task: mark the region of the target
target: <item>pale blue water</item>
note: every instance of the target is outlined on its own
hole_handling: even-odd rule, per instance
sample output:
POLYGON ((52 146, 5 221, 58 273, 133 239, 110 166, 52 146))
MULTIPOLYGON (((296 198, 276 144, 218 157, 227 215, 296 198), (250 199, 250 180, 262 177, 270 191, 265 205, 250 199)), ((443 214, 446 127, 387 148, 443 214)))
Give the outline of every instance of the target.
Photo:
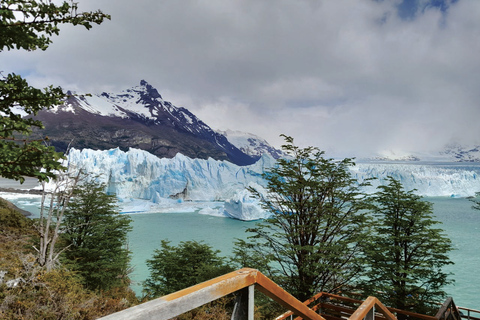
MULTIPOLYGON (((220 250, 222 256, 229 256, 232 251, 233 243, 236 238, 246 238, 245 228, 254 226, 256 222, 245 222, 227 218, 202 215, 193 212, 189 213, 166 213, 132 214, 133 228, 129 236, 129 247, 132 252, 132 263, 134 270, 131 277, 134 282, 132 287, 140 296, 141 292, 141 284, 148 276, 148 270, 145 261, 152 256, 154 249, 159 248, 162 239, 168 239, 175 245, 182 241, 194 240, 202 241, 216 249, 220 250)), ((480 309, 480 211, 471 209, 472 203, 465 198, 450 198, 438 197, 436 198, 424 198, 434 204, 434 212, 438 220, 442 222, 441 227, 451 239, 455 250, 451 252, 450 256, 455 265, 447 267, 447 271, 454 273, 452 278, 456 280, 455 284, 446 288, 448 295, 453 297, 458 306, 476 309, 480 309)), ((12 201, 22 208, 34 212, 31 198, 18 198, 12 201)))
MULTIPOLYGON (((255 222, 244 222, 232 219, 199 215, 195 213, 179 213, 157 214, 139 214, 130 216, 134 219, 133 228, 130 237, 130 247, 133 253, 133 263, 136 269, 131 276, 133 280, 137 282, 133 287, 138 294, 141 290, 139 285, 148 275, 148 270, 145 264, 145 260, 150 258, 154 249, 159 247, 161 239, 170 239, 174 245, 181 241, 194 240, 202 240, 216 249, 221 250, 223 256, 230 256, 235 238, 246 238, 245 229, 255 225, 255 222)), ((440 226, 452 240, 455 249, 450 255, 455 264, 446 270, 455 274, 451 277, 456 280, 455 284, 446 288, 448 295, 453 297, 456 305, 479 310, 480 304, 480 211, 471 209, 472 203, 465 198, 457 198, 437 197, 439 198, 425 198, 434 204, 434 212, 438 220, 442 222, 440 226)))
POLYGON ((202 241, 217 250, 221 251, 221 256, 229 256, 232 251, 234 238, 246 238, 245 228, 255 226, 254 222, 245 222, 228 218, 203 215, 194 212, 188 213, 182 213, 163 213, 135 214, 131 215, 133 222, 133 230, 130 234, 129 239, 129 246, 132 253, 132 263, 134 270, 130 276, 134 283, 132 287, 137 294, 141 294, 141 282, 145 280, 149 274, 145 261, 151 258, 154 250, 160 247, 161 240, 168 239, 172 245, 177 245, 179 242, 191 240, 202 241))
POLYGON ((462 198, 442 198, 428 198, 426 199, 434 204, 434 212, 438 220, 442 222, 441 226, 452 241, 454 249, 450 254, 450 258, 455 264, 447 267, 446 270, 455 274, 451 277, 455 280, 455 284, 446 288, 447 293, 452 296, 457 305, 478 310, 480 310, 480 211, 472 209, 472 202, 462 198))

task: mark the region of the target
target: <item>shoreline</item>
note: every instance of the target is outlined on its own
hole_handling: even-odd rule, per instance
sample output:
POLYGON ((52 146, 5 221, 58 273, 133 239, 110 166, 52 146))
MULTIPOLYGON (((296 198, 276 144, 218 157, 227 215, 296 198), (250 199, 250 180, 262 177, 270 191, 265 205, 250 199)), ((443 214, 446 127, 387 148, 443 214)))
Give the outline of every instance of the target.
POLYGON ((41 195, 43 191, 42 190, 34 189, 19 189, 10 187, 8 188, 0 187, 0 192, 11 193, 30 194, 41 195))

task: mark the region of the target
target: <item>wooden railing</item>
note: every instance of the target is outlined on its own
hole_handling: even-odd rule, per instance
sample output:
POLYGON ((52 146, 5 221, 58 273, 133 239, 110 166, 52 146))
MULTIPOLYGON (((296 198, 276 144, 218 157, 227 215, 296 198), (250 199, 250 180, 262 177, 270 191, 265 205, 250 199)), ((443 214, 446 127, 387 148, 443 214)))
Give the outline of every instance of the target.
POLYGON ((440 308, 435 317, 440 320, 461 320, 461 317, 457 308, 452 298, 450 297, 449 297, 440 308))
POLYGON ((473 309, 461 307, 457 307, 450 296, 442 305, 435 317, 440 320, 458 320, 462 319, 473 320, 480 320, 480 311, 473 309))
MULTIPOLYGON (((295 298, 257 270, 248 268, 244 268, 185 289, 107 316, 102 318, 104 320, 147 320, 151 319, 162 320, 170 319, 212 301, 232 293, 248 288, 247 318, 253 320, 253 288, 257 289, 304 319, 313 320, 326 320, 295 298)), ((236 318, 235 314, 232 318, 236 318)))
MULTIPOLYGON (((317 311, 324 317, 330 320, 347 319, 364 319, 362 318, 356 318, 356 313, 360 310, 365 310, 365 302, 369 301, 369 306, 372 304, 371 300, 375 302, 369 310, 375 310, 375 305, 379 312, 368 316, 375 315, 375 318, 382 319, 396 319, 395 314, 401 314, 422 320, 438 320, 435 317, 411 312, 388 307, 385 307, 377 298, 371 297, 364 301, 328 293, 321 292, 303 303, 308 306, 313 310, 317 311), (385 315, 385 309, 389 314, 385 315)), ((283 320, 292 318, 293 313, 290 311, 276 318, 275 320, 283 320)), ((297 316, 296 320, 302 319, 297 316)))
POLYGON ((435 317, 386 307, 376 297, 369 297, 363 301, 327 293, 320 293, 303 303, 295 298, 257 270, 248 268, 244 268, 216 278, 171 294, 164 296, 101 318, 103 320, 163 320, 170 319, 234 292, 238 296, 231 319, 244 319, 253 320, 254 310, 254 289, 258 290, 280 304, 289 311, 274 320, 294 319, 315 320, 340 320, 344 319, 355 320, 397 320, 395 313, 422 320, 461 320, 461 316, 468 320, 480 320, 480 318, 470 317, 470 312, 480 312, 476 310, 463 308, 457 308, 451 298, 444 303, 435 317), (459 313, 458 309, 468 311, 468 317, 459 313))
POLYGON ((472 320, 480 320, 480 310, 476 310, 474 309, 462 307, 457 307, 461 316, 463 319, 472 320))
MULTIPOLYGON (((330 320, 351 318, 355 311, 364 301, 347 297, 321 292, 303 303, 308 306, 313 310, 318 312, 325 318, 330 320)), ((480 320, 480 311, 478 310, 461 307, 457 307, 450 296, 441 306, 435 317, 389 307, 386 308, 393 314, 405 316, 402 318, 428 320, 480 320)), ((293 313, 290 311, 274 319, 278 320, 293 319, 297 320, 302 319, 299 317, 293 318, 293 313)), ((377 314, 376 317, 383 320, 383 314, 377 314)))

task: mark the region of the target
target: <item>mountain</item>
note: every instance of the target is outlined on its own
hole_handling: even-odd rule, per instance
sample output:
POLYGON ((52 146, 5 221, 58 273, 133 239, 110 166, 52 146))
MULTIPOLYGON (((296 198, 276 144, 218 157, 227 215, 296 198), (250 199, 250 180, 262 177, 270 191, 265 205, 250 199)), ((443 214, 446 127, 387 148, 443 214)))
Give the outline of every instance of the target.
POLYGON ((216 131, 223 135, 233 144, 239 149, 246 154, 253 157, 260 157, 264 154, 268 154, 277 159, 285 155, 283 152, 271 146, 267 141, 256 135, 239 131, 228 130, 224 131, 216 131))
POLYGON ((480 162, 480 146, 476 145, 470 146, 466 146, 458 144, 448 144, 445 148, 440 154, 450 157, 453 161, 464 162, 480 162))
POLYGON ((98 95, 82 96, 70 93, 65 103, 52 109, 39 112, 36 118, 44 123, 45 129, 34 133, 33 138, 48 136, 51 143, 58 151, 65 151, 69 146, 79 149, 87 148, 101 150, 105 150, 118 147, 125 151, 132 147, 145 150, 159 157, 173 158, 178 152, 192 158, 226 160, 238 165, 250 165, 260 158, 246 154, 230 143, 224 135, 216 132, 185 108, 175 106, 171 103, 164 100, 157 90, 143 79, 138 86, 123 91, 119 93, 102 93, 98 95))
POLYGON ((396 162, 413 162, 417 161, 440 162, 480 162, 480 145, 469 145, 457 143, 449 143, 439 150, 424 152, 419 152, 399 154, 392 151, 386 151, 379 155, 368 158, 360 159, 367 161, 378 161, 387 162, 391 161, 396 162))

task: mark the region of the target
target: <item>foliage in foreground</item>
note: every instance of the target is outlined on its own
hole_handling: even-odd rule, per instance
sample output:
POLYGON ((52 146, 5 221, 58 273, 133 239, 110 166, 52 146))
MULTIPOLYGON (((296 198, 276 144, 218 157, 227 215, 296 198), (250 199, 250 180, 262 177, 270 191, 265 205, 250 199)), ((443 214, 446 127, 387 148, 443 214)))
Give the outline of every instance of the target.
POLYGON ((127 287, 115 287, 101 293, 90 290, 84 286, 80 275, 65 268, 61 267, 48 271, 38 264, 36 255, 32 248, 32 244, 36 241, 36 233, 31 220, 26 218, 9 206, 6 201, 0 198, 0 261, 0 288, 0 319, 86 319, 94 319, 130 307, 138 302, 133 292, 127 287), (18 285, 12 286, 9 281, 18 280, 18 285))
POLYGON ((66 264, 81 275, 84 285, 91 290, 108 290, 114 287, 129 286, 128 280, 130 253, 126 245, 128 232, 132 229, 130 225, 131 221, 129 216, 119 214, 116 205, 116 196, 104 193, 105 185, 92 181, 88 181, 77 187, 74 194, 65 211, 63 224, 64 232, 62 236, 68 249, 65 253, 66 264))
POLYGON ((379 186, 377 191, 371 199, 371 211, 376 219, 374 223, 374 232, 369 240, 365 242, 365 262, 367 269, 365 275, 368 280, 364 281, 363 287, 368 294, 377 296, 383 303, 389 306, 404 310, 428 314, 433 312, 439 308, 434 302, 444 301, 446 294, 443 290, 444 286, 452 282, 441 268, 452 263, 447 255, 452 249, 451 242, 446 236, 441 229, 435 227, 439 222, 434 220, 431 203, 424 201, 412 191, 405 191, 400 182, 390 177, 387 185, 379 186))
POLYGON ((354 165, 352 158, 336 161, 322 157, 324 153, 313 147, 301 148, 294 145, 292 137, 285 137, 286 143, 282 148, 291 157, 278 160, 277 165, 264 174, 267 184, 268 195, 252 188, 251 191, 261 202, 266 210, 271 211, 272 217, 246 231, 254 233, 247 241, 237 241, 236 258, 242 265, 257 268, 303 302, 319 291, 333 292, 352 282, 359 273, 361 267, 359 259, 360 255, 359 243, 366 237, 367 228, 365 215, 362 209, 364 196, 359 190, 359 186, 351 176, 348 167, 354 165))
POLYGON ((156 297, 168 294, 195 285, 199 283, 233 271, 233 268, 226 263, 224 258, 219 256, 219 250, 214 250, 208 245, 204 243, 195 241, 188 241, 182 242, 177 246, 172 246, 168 240, 161 240, 161 249, 156 249, 151 259, 147 260, 147 265, 150 271, 150 277, 144 282, 144 292, 149 297, 156 297))
MULTIPOLYGON (((60 87, 49 87, 42 89, 32 87, 20 76, 12 73, 5 76, 0 75, 0 176, 24 182, 24 176, 36 177, 40 181, 46 181, 50 178, 54 178, 56 170, 62 169, 60 161, 62 155, 40 140, 29 140, 28 136, 34 127, 43 128, 42 122, 29 117, 22 117, 21 113, 34 117, 41 109, 60 104, 65 95, 60 87)), ((59 34, 59 24, 82 25, 88 29, 92 28, 92 23, 99 24, 111 17, 99 11, 93 12, 79 12, 77 3, 72 1, 65 1, 58 5, 50 1, 42 0, 10 0, 0 2, 0 51, 13 49, 31 51, 39 49, 46 50, 51 42, 50 36, 59 34)))

